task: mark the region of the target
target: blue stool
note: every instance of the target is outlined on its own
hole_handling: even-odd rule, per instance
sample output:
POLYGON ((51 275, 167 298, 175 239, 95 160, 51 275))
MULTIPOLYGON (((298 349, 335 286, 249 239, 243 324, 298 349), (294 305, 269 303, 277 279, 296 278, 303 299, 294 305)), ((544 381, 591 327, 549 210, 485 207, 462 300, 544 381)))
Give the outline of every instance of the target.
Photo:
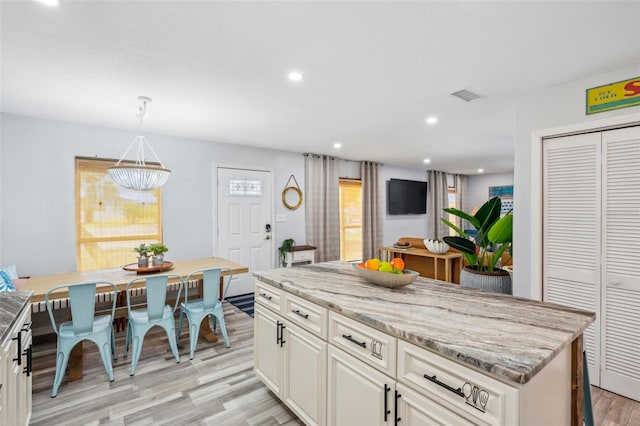
POLYGON ((583 406, 584 426, 595 426, 593 411, 591 391, 588 370, 586 351, 583 351, 583 406))

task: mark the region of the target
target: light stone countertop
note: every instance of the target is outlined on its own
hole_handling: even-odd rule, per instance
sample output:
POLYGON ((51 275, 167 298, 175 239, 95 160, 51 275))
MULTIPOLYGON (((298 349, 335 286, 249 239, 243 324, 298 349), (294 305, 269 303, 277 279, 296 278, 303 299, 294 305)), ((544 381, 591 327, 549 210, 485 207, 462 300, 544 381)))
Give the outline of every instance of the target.
POLYGON ((33 291, 15 291, 13 292, 6 292, 0 293, 0 344, 4 343, 8 333, 12 327, 23 309, 29 302, 32 292, 33 291))
POLYGON ((420 277, 409 285, 396 289, 380 287, 369 283, 356 274, 349 262, 326 262, 292 268, 283 268, 253 272, 257 279, 417 345, 431 350, 451 359, 483 370, 506 382, 526 383, 587 328, 595 319, 595 313, 569 308, 564 306, 480 290, 420 277))

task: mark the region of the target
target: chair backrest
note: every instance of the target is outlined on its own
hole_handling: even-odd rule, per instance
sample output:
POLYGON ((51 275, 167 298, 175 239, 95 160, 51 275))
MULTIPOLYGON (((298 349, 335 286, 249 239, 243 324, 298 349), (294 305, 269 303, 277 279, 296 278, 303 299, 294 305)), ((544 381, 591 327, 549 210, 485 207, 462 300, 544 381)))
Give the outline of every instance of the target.
POLYGON ((93 331, 96 297, 96 290, 98 286, 108 285, 112 287, 112 319, 114 317, 117 292, 117 288, 113 283, 107 282, 96 282, 92 283, 83 283, 58 286, 51 289, 45 294, 45 302, 54 331, 58 333, 53 314, 53 308, 50 300, 50 294, 60 289, 66 288, 68 291, 72 325, 75 335, 89 334, 93 331))
POLYGON ((162 319, 166 302, 167 288, 171 279, 177 281, 179 285, 178 293, 176 297, 176 304, 173 308, 175 312, 183 287, 182 276, 174 274, 166 274, 164 275, 158 275, 136 278, 127 284, 127 300, 128 310, 131 311, 131 303, 130 299, 131 295, 130 288, 137 283, 145 282, 146 292, 147 310, 148 316, 150 321, 156 321, 162 319))
MULTIPOLYGON (((223 273, 228 273, 225 276, 229 283, 233 276, 231 268, 211 268, 209 269, 198 270, 190 273, 186 280, 187 282, 191 281, 192 277, 198 275, 202 274, 203 284, 203 303, 205 309, 211 309, 219 302, 220 296, 220 279, 223 273)), ((185 301, 187 297, 187 293, 185 291, 185 301)))

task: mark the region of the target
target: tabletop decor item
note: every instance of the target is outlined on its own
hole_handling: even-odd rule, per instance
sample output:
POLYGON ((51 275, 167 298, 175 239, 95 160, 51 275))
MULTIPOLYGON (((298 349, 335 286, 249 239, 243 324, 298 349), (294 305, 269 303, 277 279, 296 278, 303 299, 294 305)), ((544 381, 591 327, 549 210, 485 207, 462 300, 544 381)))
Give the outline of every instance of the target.
POLYGON ((413 282, 419 275, 417 272, 411 270, 405 269, 400 273, 384 272, 377 271, 365 268, 362 264, 356 262, 351 265, 357 274, 368 282, 375 285, 391 288, 396 288, 405 286, 413 282))
POLYGON ((162 243, 153 243, 149 246, 149 250, 152 254, 152 262, 153 266, 162 266, 164 262, 164 254, 170 249, 162 243))
MULTIPOLYGON (((498 264, 503 254, 507 249, 511 250, 512 238, 513 210, 509 210, 506 215, 500 217, 502 204, 500 197, 494 197, 488 201, 473 215, 454 208, 445 208, 444 211, 468 221, 477 231, 476 237, 472 239, 461 229, 446 219, 440 218, 444 223, 457 232, 460 236, 447 236, 443 238, 449 246, 460 251, 468 263, 461 273, 460 284, 504 293, 511 294, 511 280, 508 272, 501 269, 498 264)), ((510 257, 505 264, 511 261, 510 257)))
POLYGON ((447 252, 450 248, 448 244, 440 240, 436 239, 425 239, 424 242, 425 246, 431 253, 438 254, 442 254, 447 252))
POLYGON ((137 247, 132 250, 136 252, 139 254, 138 261, 138 266, 141 267, 145 268, 149 266, 148 257, 148 253, 151 249, 144 243, 142 243, 137 247))

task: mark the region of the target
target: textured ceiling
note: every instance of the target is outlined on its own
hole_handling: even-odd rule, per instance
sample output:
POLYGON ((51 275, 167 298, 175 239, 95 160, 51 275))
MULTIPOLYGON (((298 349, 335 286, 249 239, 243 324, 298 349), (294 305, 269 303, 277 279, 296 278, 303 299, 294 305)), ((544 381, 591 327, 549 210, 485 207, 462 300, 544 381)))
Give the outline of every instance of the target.
POLYGON ((54 9, 29 0, 7 1, 0 2, 1 36, 1 110, 14 114, 118 128, 136 128, 137 95, 154 98, 143 126, 149 132, 299 152, 327 153, 354 160, 368 160, 423 169, 422 158, 432 158, 429 168, 471 174, 480 166, 490 173, 513 170, 513 101, 517 95, 640 62, 640 2, 590 1, 349 2, 75 1, 64 0, 54 9), (448 94, 467 87, 487 97, 468 104, 448 94), (285 77, 292 68, 303 71, 304 80, 294 85, 285 77), (436 127, 424 124, 428 114, 440 117, 436 127), (342 141, 343 149, 335 151, 333 142, 342 141))

